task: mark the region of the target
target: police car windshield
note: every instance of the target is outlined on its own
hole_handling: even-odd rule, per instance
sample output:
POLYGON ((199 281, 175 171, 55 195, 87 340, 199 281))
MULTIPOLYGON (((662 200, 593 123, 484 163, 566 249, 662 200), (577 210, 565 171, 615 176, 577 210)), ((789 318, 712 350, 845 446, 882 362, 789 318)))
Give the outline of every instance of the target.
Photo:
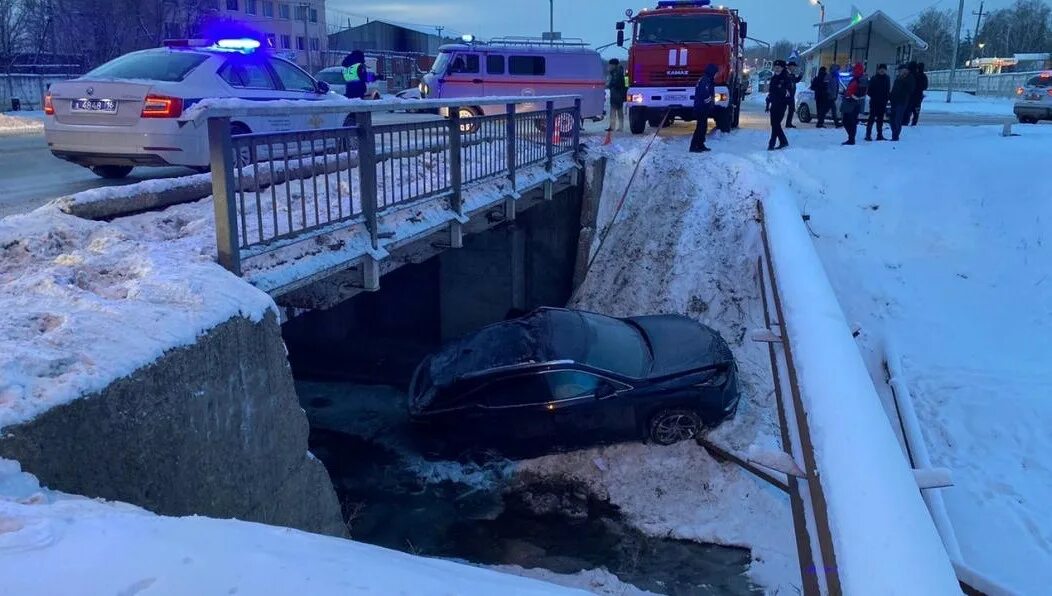
POLYGON ((636 43, 725 43, 728 38, 728 21, 726 17, 721 15, 702 15, 684 16, 663 15, 646 17, 640 20, 636 43))
POLYGON ((167 82, 180 82, 195 68, 207 59, 208 55, 203 53, 180 51, 154 52, 147 51, 128 54, 106 63, 87 73, 86 77, 96 78, 137 79, 167 82))

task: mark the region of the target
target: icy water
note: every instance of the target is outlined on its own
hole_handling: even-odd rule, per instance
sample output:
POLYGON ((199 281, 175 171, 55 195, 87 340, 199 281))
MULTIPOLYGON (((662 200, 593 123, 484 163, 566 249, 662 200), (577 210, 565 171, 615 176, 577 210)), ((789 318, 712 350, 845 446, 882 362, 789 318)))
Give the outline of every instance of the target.
POLYGON ((464 466, 453 462, 429 462, 412 452, 404 421, 404 396, 395 389, 327 383, 298 383, 297 390, 312 422, 311 450, 328 468, 355 540, 421 555, 463 560, 484 565, 516 565, 568 574, 604 567, 623 581, 652 592, 672 595, 761 594, 744 576, 751 559, 748 550, 649 537, 625 524, 615 508, 570 485, 535 485, 509 490, 513 464, 503 461, 464 466), (556 498, 561 503, 559 512, 539 511, 529 503, 556 498))

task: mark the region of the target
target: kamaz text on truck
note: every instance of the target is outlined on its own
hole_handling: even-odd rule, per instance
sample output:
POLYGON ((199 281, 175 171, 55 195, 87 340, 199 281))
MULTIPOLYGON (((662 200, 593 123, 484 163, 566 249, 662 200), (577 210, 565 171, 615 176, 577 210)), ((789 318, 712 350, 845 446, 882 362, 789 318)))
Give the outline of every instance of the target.
MULTIPOLYGON (((627 11, 632 34, 628 70, 629 84, 627 105, 632 134, 643 134, 648 123, 656 128, 667 115, 667 124, 677 118, 693 122, 694 89, 708 63, 716 65, 716 107, 714 117, 719 128, 726 133, 738 125, 741 103, 745 94, 744 57, 744 44, 747 34, 747 23, 740 18, 737 10, 724 7, 711 7, 711 0, 661 0, 655 9, 644 9, 634 16, 631 10, 627 11)), ((618 45, 624 45, 626 22, 618 22, 618 45)))

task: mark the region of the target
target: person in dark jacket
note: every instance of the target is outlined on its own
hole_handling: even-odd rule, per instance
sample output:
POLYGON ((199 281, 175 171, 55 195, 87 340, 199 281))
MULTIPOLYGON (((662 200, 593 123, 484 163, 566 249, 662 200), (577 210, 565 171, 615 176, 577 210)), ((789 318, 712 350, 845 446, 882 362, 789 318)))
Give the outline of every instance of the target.
POLYGON ((856 63, 852 70, 852 76, 846 87, 841 108, 843 119, 843 125, 849 138, 842 145, 856 145, 857 128, 861 111, 861 100, 864 95, 863 78, 865 73, 864 66, 860 63, 856 63))
POLYGON ((714 78, 718 71, 718 67, 713 64, 708 64, 695 89, 694 109, 696 121, 696 127, 690 145, 690 152, 697 153, 711 151, 705 144, 709 119, 715 106, 715 85, 714 78))
POLYGON ((910 107, 914 89, 914 82, 907 65, 899 65, 898 73, 890 92, 892 141, 899 141, 902 128, 907 116, 907 111, 910 107))
POLYGON ((608 131, 624 131, 624 104, 627 99, 627 85, 625 79, 625 71, 619 60, 615 58, 609 61, 610 66, 607 87, 610 98, 610 123, 608 131))
POLYGON ((815 128, 825 128, 825 116, 829 109, 828 105, 829 101, 828 92, 828 72, 825 66, 819 68, 817 75, 812 79, 810 88, 814 95, 815 99, 818 122, 815 128))
POLYGON ((367 83, 369 75, 365 61, 365 57, 363 52, 359 50, 354 50, 342 61, 343 70, 342 72, 345 83, 345 96, 351 99, 363 99, 367 92, 367 83))
POLYGON ((886 64, 879 64, 876 75, 871 78, 867 94, 870 99, 869 114, 866 124, 866 141, 872 141, 873 124, 877 123, 877 140, 882 141, 886 140, 883 133, 885 118, 891 87, 891 83, 886 64))
POLYGON ((915 86, 911 103, 911 107, 910 114, 912 118, 910 126, 917 126, 925 94, 929 86, 929 80, 925 70, 925 63, 917 63, 914 75, 914 80, 915 86))
POLYGON ((829 76, 827 82, 827 95, 829 99, 828 107, 836 128, 841 126, 840 116, 837 104, 840 97, 840 77, 841 69, 839 65, 834 64, 830 67, 829 76))
POLYGON ((783 149, 789 146, 788 140, 782 127, 782 123, 785 118, 785 111, 791 107, 790 80, 785 70, 786 66, 785 61, 779 60, 774 63, 774 74, 770 80, 767 98, 770 112, 771 136, 769 141, 768 150, 783 149))
POLYGON ((798 64, 794 61, 789 61, 787 67, 787 76, 790 82, 790 89, 791 95, 790 102, 790 106, 787 111, 786 128, 797 128, 793 123, 794 116, 796 109, 796 100, 795 100, 797 84, 802 80, 803 76, 801 73, 798 73, 798 64))

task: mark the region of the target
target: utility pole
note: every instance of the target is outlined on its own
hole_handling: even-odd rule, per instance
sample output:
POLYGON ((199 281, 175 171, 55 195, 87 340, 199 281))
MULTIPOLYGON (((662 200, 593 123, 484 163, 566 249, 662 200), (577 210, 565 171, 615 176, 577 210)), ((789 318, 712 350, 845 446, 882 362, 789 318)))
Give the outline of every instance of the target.
POLYGON ((550 28, 549 26, 550 43, 554 46, 555 37, 554 34, 554 0, 549 0, 550 6, 550 28))
POLYGON ((952 60, 947 92, 946 103, 952 103, 952 99, 957 67, 964 10, 964 0, 960 0, 955 33, 955 40, 952 55, 952 60))
POLYGON ((972 48, 972 61, 974 62, 976 55, 976 49, 979 43, 980 29, 984 12, 984 2, 981 0, 979 11, 977 12, 973 11, 973 15, 977 16, 975 31, 972 48))

